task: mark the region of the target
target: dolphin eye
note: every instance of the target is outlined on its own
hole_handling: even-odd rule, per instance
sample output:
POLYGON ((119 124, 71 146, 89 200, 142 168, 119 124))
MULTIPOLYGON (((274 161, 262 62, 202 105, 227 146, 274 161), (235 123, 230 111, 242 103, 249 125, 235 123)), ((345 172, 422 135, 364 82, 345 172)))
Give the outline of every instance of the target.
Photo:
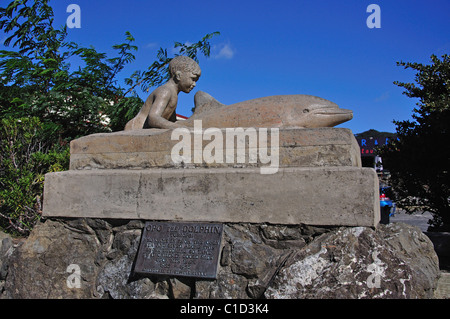
POLYGON ((309 109, 305 109, 304 108, 303 113, 309 113, 309 109))

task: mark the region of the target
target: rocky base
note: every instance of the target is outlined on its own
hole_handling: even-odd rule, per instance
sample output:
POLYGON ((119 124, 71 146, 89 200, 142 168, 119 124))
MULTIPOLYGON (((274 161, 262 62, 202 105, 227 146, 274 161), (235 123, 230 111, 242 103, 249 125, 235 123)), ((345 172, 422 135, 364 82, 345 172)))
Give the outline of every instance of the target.
POLYGON ((439 276, 438 259, 431 242, 418 228, 404 224, 381 225, 375 230, 368 227, 316 227, 301 225, 240 224, 225 223, 217 280, 200 280, 192 278, 149 276, 141 276, 133 273, 133 267, 144 223, 138 220, 124 220, 82 219, 49 219, 37 225, 29 238, 14 246, 9 238, 2 239, 0 247, 0 298, 175 298, 179 299, 196 298, 200 299, 231 298, 432 298, 439 276), (79 281, 74 280, 74 276, 79 276, 79 281))

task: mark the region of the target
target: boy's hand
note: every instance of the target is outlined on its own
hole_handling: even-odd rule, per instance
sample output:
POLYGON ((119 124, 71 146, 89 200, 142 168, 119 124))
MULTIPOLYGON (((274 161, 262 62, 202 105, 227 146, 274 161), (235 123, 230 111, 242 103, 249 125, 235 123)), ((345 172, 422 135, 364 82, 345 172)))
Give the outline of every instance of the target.
POLYGON ((165 128, 172 129, 179 128, 183 128, 187 127, 183 125, 179 122, 181 121, 176 121, 178 122, 169 122, 165 128))

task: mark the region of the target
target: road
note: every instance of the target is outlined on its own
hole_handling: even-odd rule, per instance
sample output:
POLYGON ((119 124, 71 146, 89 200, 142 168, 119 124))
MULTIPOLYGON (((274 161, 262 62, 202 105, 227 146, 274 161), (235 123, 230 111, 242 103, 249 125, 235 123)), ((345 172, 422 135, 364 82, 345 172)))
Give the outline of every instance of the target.
POLYGON ((397 222, 401 222, 419 227, 423 232, 426 232, 429 225, 428 222, 432 217, 431 213, 427 212, 420 213, 420 212, 412 214, 407 214, 400 210, 397 210, 395 216, 391 216, 390 218, 390 222, 393 223, 397 222))

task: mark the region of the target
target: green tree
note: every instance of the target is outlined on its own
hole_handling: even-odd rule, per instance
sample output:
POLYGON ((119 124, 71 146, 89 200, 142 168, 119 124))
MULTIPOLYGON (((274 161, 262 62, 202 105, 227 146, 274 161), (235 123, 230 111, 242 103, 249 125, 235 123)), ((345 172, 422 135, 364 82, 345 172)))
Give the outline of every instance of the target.
POLYGON ((44 174, 48 172, 60 171, 68 167, 69 157, 68 147, 62 150, 54 149, 46 151, 41 133, 42 124, 38 118, 34 117, 15 118, 1 118, 0 139, 0 227, 9 228, 12 233, 23 235, 28 234, 41 215, 42 204, 41 200, 43 188, 44 174))
POLYGON ((450 126, 450 59, 448 55, 443 55, 440 60, 437 56, 431 55, 432 64, 428 65, 417 63, 411 63, 399 62, 397 65, 416 70, 415 83, 393 82, 398 86, 406 89, 403 93, 409 97, 418 99, 417 107, 413 109, 412 121, 395 121, 398 140, 394 140, 386 147, 382 151, 384 163, 391 173, 391 183, 400 207, 404 208, 409 212, 425 210, 431 212, 433 217, 428 230, 450 231, 450 180, 449 176, 450 160, 450 126))
MULTIPOLYGON (((117 83, 117 76, 126 65, 134 61, 137 48, 133 43, 135 39, 129 32, 125 33, 125 42, 113 46, 117 53, 116 57, 108 58, 106 54, 98 52, 94 47, 85 48, 67 40, 68 34, 66 25, 58 29, 53 27, 54 14, 48 0, 14 0, 6 8, 0 7, 0 28, 9 35, 3 43, 7 46, 12 45, 16 50, 12 51, 0 50, 0 101, 1 105, 0 116, 11 116, 15 117, 34 116, 39 118, 52 137, 69 140, 92 133, 123 129, 126 122, 136 115, 143 103, 136 93, 138 87, 145 91, 167 80, 168 64, 171 59, 167 54, 167 49, 160 48, 157 54, 157 59, 147 70, 134 72, 125 82, 128 88, 124 88, 117 83), (73 56, 79 57, 83 64, 74 69, 68 61, 73 56)), ((179 49, 179 55, 187 55, 197 61, 199 54, 210 56, 210 39, 220 33, 214 32, 205 36, 199 41, 189 46, 175 41, 174 47, 179 49)))
MULTIPOLYGON (((137 48, 134 44, 135 38, 126 31, 124 43, 112 46, 117 55, 111 58, 92 47, 87 48, 69 40, 66 25, 56 29, 53 25, 54 14, 48 0, 14 0, 4 7, 0 6, 0 29, 8 35, 3 44, 13 50, 0 50, 0 118, 2 122, 0 150, 0 226, 21 234, 27 234, 39 218, 43 179, 46 172, 68 169, 69 158, 68 143, 72 139, 94 133, 122 130, 127 122, 137 114, 143 103, 136 92, 138 88, 146 91, 161 84, 167 79, 169 58, 166 49, 159 48, 156 61, 146 70, 134 72, 125 82, 125 87, 119 85, 117 77, 126 65, 134 61, 137 48), (82 62, 78 65, 71 65, 69 61, 75 56, 82 62)), ((179 55, 187 55, 197 61, 200 54, 208 57, 210 53, 210 39, 219 33, 213 32, 190 46, 175 41, 174 47, 179 49, 179 55)))
POLYGON ((111 97, 117 89, 112 85, 111 80, 124 62, 113 60, 106 60, 105 54, 98 53, 92 48, 81 48, 75 43, 66 41, 67 35, 67 30, 65 26, 58 29, 53 28, 53 10, 48 4, 48 0, 33 1, 23 0, 12 1, 6 8, 0 8, 0 27, 9 35, 3 44, 7 46, 12 45, 16 50, 12 51, 0 50, 0 80, 3 88, 1 96, 2 106, 0 113, 2 117, 11 116, 16 118, 28 116, 37 116, 49 132, 49 137, 67 139, 69 140, 78 136, 108 130, 101 122, 101 114, 106 106, 105 97, 111 97), (77 70, 71 73, 68 59, 77 54, 85 64, 77 70))

